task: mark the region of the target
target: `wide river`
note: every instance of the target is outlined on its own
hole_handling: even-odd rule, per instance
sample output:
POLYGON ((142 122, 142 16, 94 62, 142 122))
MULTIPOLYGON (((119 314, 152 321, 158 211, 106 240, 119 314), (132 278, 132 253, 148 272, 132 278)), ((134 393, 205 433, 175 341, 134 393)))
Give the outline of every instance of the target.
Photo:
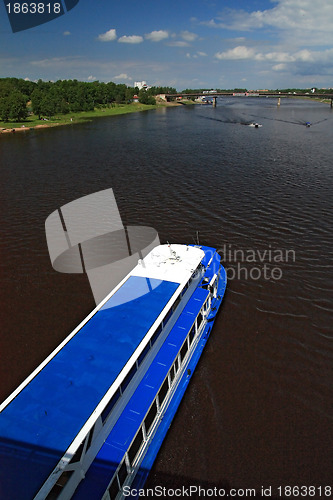
POLYGON ((82 196, 112 187, 124 224, 152 226, 157 230, 161 241, 192 243, 199 237, 200 243, 218 248, 228 271, 228 291, 206 348, 148 480, 147 486, 180 487, 194 485, 210 488, 260 489, 272 487, 271 496, 279 497, 278 486, 315 486, 308 497, 325 498, 325 488, 332 479, 332 404, 333 218, 333 113, 329 105, 308 100, 282 100, 280 108, 275 98, 222 98, 216 106, 184 106, 96 120, 87 124, 2 135, 0 139, 1 199, 0 230, 1 310, 1 401, 5 398, 71 331, 95 306, 86 276, 57 273, 52 269, 45 238, 44 222, 48 215, 59 207, 82 196), (262 127, 250 127, 250 122, 258 122, 262 127))

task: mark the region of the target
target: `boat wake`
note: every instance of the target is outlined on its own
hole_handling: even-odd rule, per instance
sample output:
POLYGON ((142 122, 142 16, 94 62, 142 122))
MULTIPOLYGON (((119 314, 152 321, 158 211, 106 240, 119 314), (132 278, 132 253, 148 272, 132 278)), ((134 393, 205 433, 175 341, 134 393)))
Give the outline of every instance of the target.
POLYGON ((245 121, 240 118, 226 118, 222 119, 204 116, 199 114, 200 118, 219 122, 224 123, 235 124, 240 125, 255 126, 255 123, 253 122, 245 121))
POLYGON ((255 118, 261 118, 272 121, 278 121, 280 122, 292 124, 304 126, 309 128, 311 126, 317 125, 323 122, 328 120, 328 118, 323 119, 313 123, 309 121, 302 120, 292 121, 275 118, 265 117, 267 116, 249 115, 252 116, 255 118))

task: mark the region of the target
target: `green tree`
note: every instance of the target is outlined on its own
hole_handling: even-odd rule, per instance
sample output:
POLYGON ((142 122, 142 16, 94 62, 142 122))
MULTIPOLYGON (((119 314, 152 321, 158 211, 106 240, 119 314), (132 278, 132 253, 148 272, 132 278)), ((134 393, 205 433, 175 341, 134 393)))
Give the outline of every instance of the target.
POLYGON ((31 100, 32 110, 35 115, 38 115, 39 119, 41 118, 42 110, 41 104, 43 97, 43 96, 42 92, 38 89, 36 88, 33 92, 31 96, 31 100))
POLYGON ((155 105, 156 103, 156 101, 154 97, 150 95, 146 91, 142 89, 139 93, 139 102, 143 104, 151 105, 155 105))
POLYGON ((13 121, 20 121, 26 118, 28 113, 27 106, 27 102, 28 98, 19 91, 14 91, 16 92, 12 92, 8 99, 9 103, 9 119, 13 121))
POLYGON ((0 116, 1 120, 5 122, 9 121, 9 115, 10 111, 9 98, 5 97, 1 97, 0 100, 0 116))
POLYGON ((56 113, 57 105, 57 104, 54 98, 53 98, 49 95, 44 95, 41 100, 40 106, 41 112, 41 114, 51 117, 56 113))

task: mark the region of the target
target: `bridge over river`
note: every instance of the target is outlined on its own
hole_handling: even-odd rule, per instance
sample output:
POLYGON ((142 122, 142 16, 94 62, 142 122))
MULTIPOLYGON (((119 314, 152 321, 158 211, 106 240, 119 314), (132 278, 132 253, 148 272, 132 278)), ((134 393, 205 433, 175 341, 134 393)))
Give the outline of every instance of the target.
POLYGON ((187 93, 165 94, 166 101, 170 101, 179 98, 190 98, 197 97, 195 98, 204 97, 213 100, 213 105, 216 106, 216 101, 218 97, 260 97, 277 98, 279 99, 278 104, 280 104, 280 98, 290 97, 288 98, 301 97, 312 98, 330 100, 330 105, 333 109, 333 93, 318 93, 314 92, 306 93, 302 92, 298 93, 282 92, 265 92, 259 91, 257 92, 233 92, 201 92, 187 93))

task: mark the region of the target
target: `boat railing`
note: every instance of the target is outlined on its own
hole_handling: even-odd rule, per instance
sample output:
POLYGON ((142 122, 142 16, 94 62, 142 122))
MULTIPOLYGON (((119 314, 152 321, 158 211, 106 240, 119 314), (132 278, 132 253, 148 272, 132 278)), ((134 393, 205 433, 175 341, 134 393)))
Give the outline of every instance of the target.
POLYGON ((136 434, 110 482, 104 495, 102 500, 108 500, 116 497, 124 486, 130 486, 136 473, 138 470, 146 449, 149 445, 168 405, 186 369, 190 356, 194 352, 196 345, 199 340, 206 323, 204 311, 207 303, 210 296, 208 296, 188 333, 169 370, 157 394, 147 412, 136 434), (124 463, 126 467, 127 474, 124 480, 124 463))

